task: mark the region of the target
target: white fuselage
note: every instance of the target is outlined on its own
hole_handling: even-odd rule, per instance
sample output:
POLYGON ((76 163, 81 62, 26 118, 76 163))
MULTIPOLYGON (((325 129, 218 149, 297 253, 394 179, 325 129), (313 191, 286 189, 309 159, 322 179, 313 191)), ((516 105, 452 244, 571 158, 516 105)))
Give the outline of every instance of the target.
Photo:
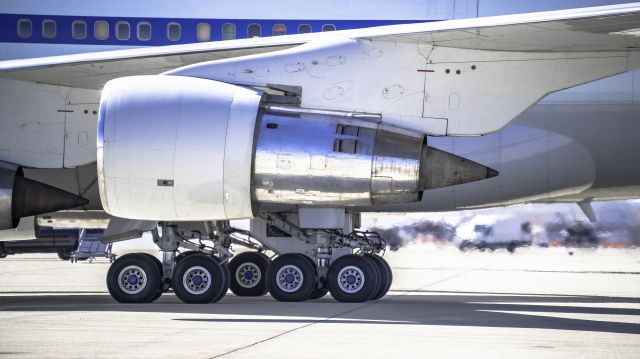
MULTIPOLYGON (((0 60, 100 51, 143 46, 155 46, 202 41, 218 41, 229 37, 268 36, 275 32, 295 33, 309 29, 316 31, 376 26, 398 23, 432 21, 612 4, 625 1, 574 0, 558 3, 554 1, 536 1, 458 0, 310 2, 302 6, 296 1, 269 2, 257 0, 238 3, 185 1, 132 2, 128 1, 95 2, 58 0, 44 3, 37 1, 11 1, 0 4, 0 60)), ((640 197, 640 142, 636 139, 640 131, 640 81, 640 70, 604 79, 549 95, 501 131, 483 137, 429 137, 429 144, 497 169, 501 175, 487 180, 427 191, 420 203, 361 209, 365 211, 437 211, 505 205, 526 202, 545 202, 632 198, 640 197)), ((92 165, 95 161, 95 125, 99 91, 45 85, 2 79, 0 83, 0 106, 9 120, 0 131, 0 160, 37 168, 73 168, 92 165), (26 97, 31 101, 15 101, 26 97)), ((47 177, 44 170, 32 170, 32 175, 47 177)), ((92 204, 97 209, 100 201, 92 198, 92 204)), ((81 187, 78 183, 60 186, 81 187)))

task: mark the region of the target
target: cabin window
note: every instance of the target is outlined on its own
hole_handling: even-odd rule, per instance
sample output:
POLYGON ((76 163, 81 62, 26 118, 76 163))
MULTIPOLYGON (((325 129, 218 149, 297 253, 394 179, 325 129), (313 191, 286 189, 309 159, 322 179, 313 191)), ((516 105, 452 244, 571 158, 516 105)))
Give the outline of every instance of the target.
POLYGON ((247 36, 248 38, 259 37, 261 36, 261 26, 258 24, 250 24, 247 29, 247 36))
POLYGON ((57 30, 56 28, 56 24, 55 20, 47 19, 42 21, 42 35, 44 38, 51 39, 56 37, 57 30))
POLYGON ((181 29, 180 24, 175 22, 172 22, 167 25, 167 39, 170 41, 179 41, 181 37, 181 29))
POLYGON ((286 25, 282 24, 275 24, 273 27, 272 36, 286 35, 287 31, 286 29, 286 25))
POLYGON ((99 20, 95 22, 94 27, 94 38, 98 40, 107 40, 109 37, 109 26, 108 22, 101 20, 99 20))
POLYGON ((138 40, 143 41, 149 41, 151 38, 151 32, 152 28, 150 23, 145 21, 143 22, 138 22, 137 25, 137 36, 138 40))
POLYGON ((120 21, 116 23, 116 38, 119 40, 124 41, 129 40, 130 36, 130 26, 129 22, 124 21, 120 21))
POLYGON ((31 20, 27 19, 19 19, 17 23, 17 28, 18 36, 22 38, 28 38, 32 36, 32 24, 31 20))
POLYGON ((235 24, 231 23, 225 23, 222 27, 222 40, 227 40, 236 39, 236 28, 235 24))
POLYGON ((302 24, 298 26, 298 33, 308 33, 312 32, 312 28, 311 25, 307 24, 302 24))
POLYGON ((72 37, 77 40, 81 40, 86 39, 87 35, 87 25, 85 21, 79 20, 77 20, 72 22, 72 37))
POLYGON ((322 31, 325 32, 332 31, 336 31, 336 29, 335 25, 331 24, 325 24, 324 26, 323 24, 322 31))
POLYGON ((205 42, 210 41, 211 37, 211 26, 207 23, 198 23, 196 29, 197 41, 201 42, 205 42))

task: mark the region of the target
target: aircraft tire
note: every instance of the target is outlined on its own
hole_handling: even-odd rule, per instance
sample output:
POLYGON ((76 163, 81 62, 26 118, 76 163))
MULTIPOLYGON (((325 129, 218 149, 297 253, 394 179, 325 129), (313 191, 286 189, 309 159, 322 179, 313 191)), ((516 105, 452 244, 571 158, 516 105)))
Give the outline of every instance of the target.
POLYGON ((212 257, 220 264, 223 274, 223 288, 225 288, 221 292, 218 297, 213 299, 212 303, 216 302, 222 299, 227 293, 229 289, 231 280, 231 276, 228 264, 228 262, 224 263, 220 263, 220 260, 216 257, 212 257))
MULTIPOLYGON (((161 276, 162 280, 164 280, 163 268, 162 264, 158 258, 150 254, 146 253, 140 253, 149 257, 156 265, 157 266, 161 276)), ((154 296, 149 302, 149 303, 153 302, 159 298, 161 296, 164 291, 164 283, 161 283, 160 287, 159 287, 157 292, 154 296)))
POLYGON ((179 299, 186 303, 193 304, 201 304, 219 301, 225 295, 228 288, 228 281, 225 280, 224 268, 213 258, 205 255, 190 255, 185 257, 177 264, 172 277, 172 285, 174 292, 179 299))
POLYGON ((238 296, 264 296, 268 291, 266 284, 266 272, 270 264, 269 258, 265 254, 254 252, 245 252, 237 255, 232 258, 229 263, 229 270, 231 275, 230 288, 233 293, 238 296))
POLYGON ((186 257, 193 255, 200 255, 204 253, 197 251, 184 251, 186 252, 179 253, 175 258, 176 263, 180 262, 180 261, 186 257))
POLYGON ((330 293, 337 301, 344 302, 363 302, 370 299, 379 286, 379 279, 375 264, 370 260, 360 255, 351 254, 341 257, 331 264, 327 278, 327 283, 330 293))
POLYGON ((377 265, 380 272, 380 288, 373 297, 372 300, 377 300, 385 296, 391 286, 393 277, 391 268, 390 267, 386 260, 379 256, 374 254, 365 254, 365 256, 373 261, 377 265))
POLYGON ((372 292, 370 296, 367 300, 373 300, 374 298, 382 288, 383 286, 383 281, 382 275, 383 277, 382 269, 375 260, 365 254, 364 256, 363 254, 364 259, 368 261, 372 264, 374 271, 374 275, 377 279, 376 287, 375 288, 372 292))
POLYGON ((107 274, 107 288, 112 297, 117 301, 123 303, 147 303, 155 300, 158 292, 162 290, 162 273, 159 269, 156 262, 151 259, 149 255, 141 253, 131 253, 123 256, 117 259, 110 267, 107 274))
POLYGON ((309 297, 308 300, 312 300, 319 299, 325 296, 328 292, 328 290, 324 282, 321 283, 319 277, 318 279, 317 270, 317 265, 315 261, 311 258, 309 256, 303 255, 303 257, 307 259, 312 265, 316 271, 316 285, 312 293, 309 297))
POLYGON ((266 274, 266 280, 267 288, 272 297, 279 301, 286 302, 295 302, 307 300, 312 295, 315 288, 316 288, 317 276, 315 268, 312 262, 303 255, 295 253, 289 253, 278 256, 271 264, 268 268, 266 274))
POLYGON ((58 258, 64 261, 67 261, 71 259, 71 252, 67 251, 58 251, 57 254, 58 258))

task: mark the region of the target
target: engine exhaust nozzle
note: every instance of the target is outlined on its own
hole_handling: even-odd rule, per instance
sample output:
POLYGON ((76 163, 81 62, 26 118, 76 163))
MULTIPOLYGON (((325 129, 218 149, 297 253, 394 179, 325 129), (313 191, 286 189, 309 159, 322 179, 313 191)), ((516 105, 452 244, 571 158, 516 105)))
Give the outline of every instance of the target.
POLYGON ((421 176, 421 189, 425 190, 462 184, 486 179, 498 176, 499 172, 491 168, 465 158, 427 145, 423 153, 423 163, 421 176))

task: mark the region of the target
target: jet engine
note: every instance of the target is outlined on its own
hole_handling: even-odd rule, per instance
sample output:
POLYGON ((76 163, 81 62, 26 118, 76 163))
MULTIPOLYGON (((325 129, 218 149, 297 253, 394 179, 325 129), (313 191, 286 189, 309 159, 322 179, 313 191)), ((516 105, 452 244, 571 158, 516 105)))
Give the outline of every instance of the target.
POLYGON ((271 101, 272 97, 259 90, 210 80, 179 76, 158 75, 127 77, 109 81, 103 91, 100 105, 98 129, 98 180, 103 207, 112 215, 131 219, 183 221, 252 218, 261 203, 338 207, 398 204, 419 201, 424 190, 494 177, 498 173, 480 164, 428 146, 424 134, 383 124, 376 115, 309 109, 283 104, 288 101, 271 101))
MULTIPOLYGON (((76 195, 23 176, 22 168, 18 166, 0 161, 0 230, 16 228, 19 223, 21 218, 77 207, 87 204, 88 200, 76 195)), ((30 222, 34 222, 31 218, 30 222)))

